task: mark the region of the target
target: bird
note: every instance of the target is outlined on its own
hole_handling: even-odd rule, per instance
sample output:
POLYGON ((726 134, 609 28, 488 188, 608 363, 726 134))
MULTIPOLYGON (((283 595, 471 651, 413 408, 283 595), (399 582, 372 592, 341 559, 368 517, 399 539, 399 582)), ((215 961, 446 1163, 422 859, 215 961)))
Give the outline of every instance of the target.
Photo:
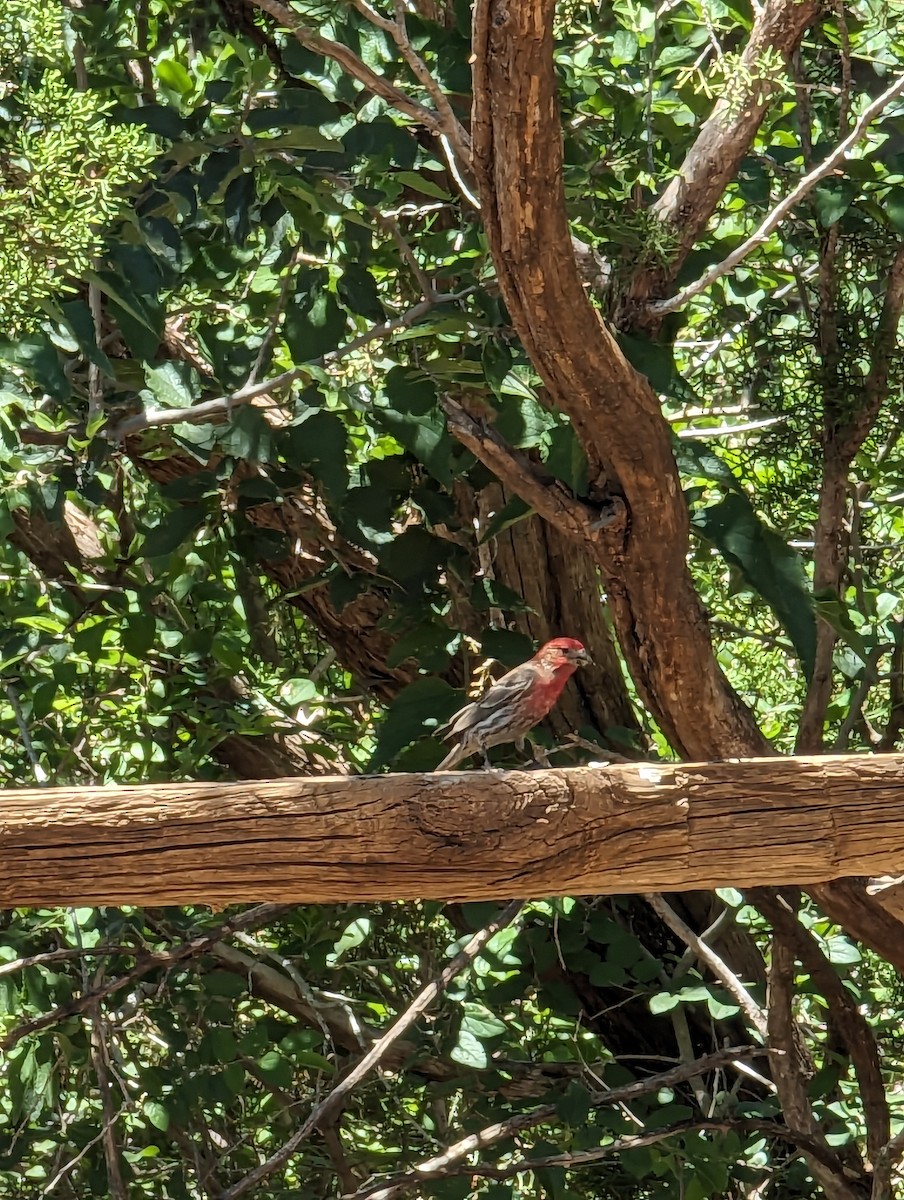
POLYGON ((465 706, 436 732, 446 741, 455 740, 453 748, 434 770, 451 771, 461 762, 477 753, 481 755, 486 769, 490 767, 487 751, 491 746, 513 742, 522 750, 525 736, 555 705, 566 682, 579 666, 593 662, 581 642, 569 637, 559 637, 546 642, 531 659, 514 668, 490 686, 482 696, 465 706))

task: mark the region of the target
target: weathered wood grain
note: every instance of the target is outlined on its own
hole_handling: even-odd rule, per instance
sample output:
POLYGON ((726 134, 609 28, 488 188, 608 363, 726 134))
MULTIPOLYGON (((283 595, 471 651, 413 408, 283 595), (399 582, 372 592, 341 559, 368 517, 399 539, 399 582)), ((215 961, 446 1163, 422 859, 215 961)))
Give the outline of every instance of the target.
POLYGON ((904 870, 904 754, 804 758, 768 758, 704 764, 635 765, 534 772, 453 772, 441 774, 314 778, 227 784, 192 783, 113 788, 48 788, 0 792, 0 905, 167 904, 273 901, 326 902, 420 898, 467 900, 560 894, 615 893, 818 883, 843 877, 890 873, 904 870))

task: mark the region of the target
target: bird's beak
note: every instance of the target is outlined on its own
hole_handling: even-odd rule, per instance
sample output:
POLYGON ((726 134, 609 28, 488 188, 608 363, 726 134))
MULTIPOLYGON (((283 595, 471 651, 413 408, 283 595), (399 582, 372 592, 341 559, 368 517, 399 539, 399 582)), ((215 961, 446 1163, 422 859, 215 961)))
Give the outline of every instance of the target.
POLYGON ((574 660, 578 665, 593 665, 593 661, 587 650, 580 650, 575 653, 574 660))

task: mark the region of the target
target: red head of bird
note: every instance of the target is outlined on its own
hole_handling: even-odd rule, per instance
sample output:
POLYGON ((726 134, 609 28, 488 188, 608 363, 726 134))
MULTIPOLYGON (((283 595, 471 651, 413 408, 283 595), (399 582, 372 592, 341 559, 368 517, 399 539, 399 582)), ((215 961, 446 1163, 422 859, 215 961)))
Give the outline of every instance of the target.
POLYGON ((541 647, 534 659, 547 670, 552 672, 564 683, 579 666, 590 664, 592 660, 582 643, 573 638, 561 637, 550 640, 541 647))

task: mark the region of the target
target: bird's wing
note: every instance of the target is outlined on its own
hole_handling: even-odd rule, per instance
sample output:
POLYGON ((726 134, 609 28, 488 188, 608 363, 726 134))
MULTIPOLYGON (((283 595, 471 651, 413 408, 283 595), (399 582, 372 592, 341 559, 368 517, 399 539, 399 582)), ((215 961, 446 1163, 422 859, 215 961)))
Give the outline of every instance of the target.
POLYGON ((465 706, 437 731, 446 740, 453 736, 461 734, 486 718, 496 710, 511 705, 524 694, 530 690, 535 681, 535 673, 528 664, 522 664, 509 672, 491 686, 486 693, 477 700, 465 706))

